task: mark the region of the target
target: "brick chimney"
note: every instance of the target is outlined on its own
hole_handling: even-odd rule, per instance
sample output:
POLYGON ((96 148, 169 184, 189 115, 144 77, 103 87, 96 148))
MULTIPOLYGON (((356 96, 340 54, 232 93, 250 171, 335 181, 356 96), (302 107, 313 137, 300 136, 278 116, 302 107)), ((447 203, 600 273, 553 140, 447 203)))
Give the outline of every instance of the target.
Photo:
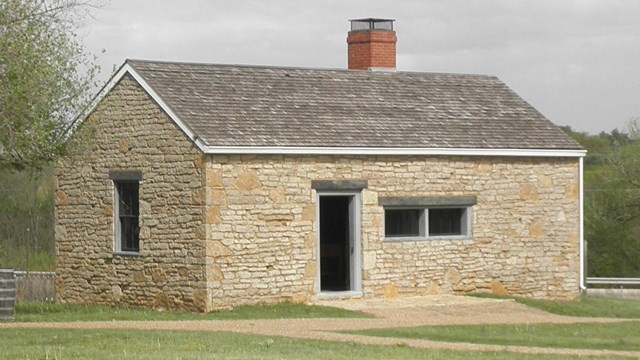
POLYGON ((396 69, 396 34, 392 27, 395 20, 367 18, 350 20, 351 24, 351 29, 348 33, 347 39, 348 47, 348 69, 353 70, 388 69, 396 69))

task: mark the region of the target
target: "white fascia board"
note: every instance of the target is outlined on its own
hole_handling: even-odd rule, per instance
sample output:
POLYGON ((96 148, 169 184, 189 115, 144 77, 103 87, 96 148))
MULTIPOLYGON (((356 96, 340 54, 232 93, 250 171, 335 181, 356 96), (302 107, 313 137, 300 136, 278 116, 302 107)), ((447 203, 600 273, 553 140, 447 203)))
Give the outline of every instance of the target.
POLYGON ((282 155, 286 154, 307 155, 403 155, 478 156, 532 157, 584 157, 587 152, 583 150, 521 149, 498 149, 476 148, 378 148, 372 147, 368 148, 358 147, 304 147, 242 146, 206 146, 204 152, 208 154, 275 154, 282 155))

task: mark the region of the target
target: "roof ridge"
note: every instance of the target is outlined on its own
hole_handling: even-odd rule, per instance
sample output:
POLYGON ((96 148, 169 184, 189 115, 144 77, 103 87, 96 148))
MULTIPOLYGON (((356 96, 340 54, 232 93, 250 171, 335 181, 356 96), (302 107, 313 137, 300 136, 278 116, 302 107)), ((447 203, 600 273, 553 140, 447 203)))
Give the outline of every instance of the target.
POLYGON ((406 70, 381 71, 352 70, 344 68, 332 68, 310 67, 279 65, 249 64, 236 64, 212 63, 185 61, 152 60, 148 59, 126 59, 125 62, 135 67, 135 63, 162 65, 190 66, 203 67, 230 68, 255 69, 273 70, 308 71, 330 72, 360 74, 367 74, 371 75, 376 74, 389 75, 398 74, 412 76, 423 76, 427 75, 436 76, 451 76, 462 77, 489 78, 500 79, 494 75, 473 73, 433 72, 414 71, 406 70))

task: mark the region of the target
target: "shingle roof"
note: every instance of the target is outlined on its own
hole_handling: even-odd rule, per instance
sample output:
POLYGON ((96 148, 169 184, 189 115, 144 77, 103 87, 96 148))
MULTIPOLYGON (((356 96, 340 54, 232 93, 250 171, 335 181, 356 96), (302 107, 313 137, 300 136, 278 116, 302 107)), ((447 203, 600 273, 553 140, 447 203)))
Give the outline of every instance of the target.
POLYGON ((179 63, 127 60, 129 64, 179 117, 208 146, 346 147, 534 149, 580 149, 580 146, 498 79, 492 76, 404 72, 383 72, 179 63))

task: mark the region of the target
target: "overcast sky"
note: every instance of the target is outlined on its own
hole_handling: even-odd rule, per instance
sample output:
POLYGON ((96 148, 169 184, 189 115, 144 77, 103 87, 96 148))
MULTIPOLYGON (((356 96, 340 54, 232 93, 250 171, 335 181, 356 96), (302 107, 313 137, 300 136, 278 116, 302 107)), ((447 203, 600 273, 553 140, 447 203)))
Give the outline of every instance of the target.
POLYGON ((556 124, 592 133, 624 128, 629 119, 640 116, 640 0, 476 0, 354 1, 252 0, 248 1, 182 0, 107 0, 105 6, 92 11, 93 18, 87 20, 80 32, 87 50, 99 56, 103 80, 127 58, 215 63, 327 68, 346 68, 346 35, 349 28, 348 19, 371 17, 395 19, 397 38, 397 70, 403 71, 494 74, 556 124))

